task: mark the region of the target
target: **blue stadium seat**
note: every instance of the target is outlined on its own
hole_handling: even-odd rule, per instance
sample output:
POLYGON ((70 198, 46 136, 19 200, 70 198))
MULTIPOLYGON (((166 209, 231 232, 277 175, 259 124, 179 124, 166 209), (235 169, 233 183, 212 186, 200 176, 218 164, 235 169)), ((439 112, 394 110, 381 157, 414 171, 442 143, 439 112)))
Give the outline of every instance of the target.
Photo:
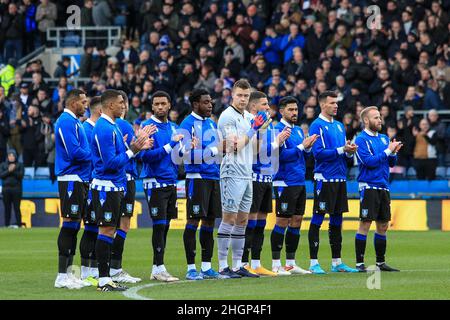
POLYGON ((63 38, 61 46, 64 47, 77 47, 81 46, 81 38, 80 36, 73 33, 67 33, 63 38))
POLYGON ((410 167, 407 172, 407 175, 406 175, 408 179, 413 180, 411 179, 416 179, 416 170, 412 167, 410 167))
POLYGON ((35 174, 35 170, 34 167, 25 167, 24 170, 24 179, 28 179, 29 180, 34 179, 35 174))
POLYGON ((48 167, 37 167, 34 175, 34 179, 39 180, 45 180, 50 178, 50 172, 48 167))
POLYGON ((436 177, 439 178, 445 178, 446 174, 446 167, 437 167, 436 172, 436 177))
POLYGON ((450 178, 450 167, 447 167, 446 173, 446 177, 449 178, 450 178))

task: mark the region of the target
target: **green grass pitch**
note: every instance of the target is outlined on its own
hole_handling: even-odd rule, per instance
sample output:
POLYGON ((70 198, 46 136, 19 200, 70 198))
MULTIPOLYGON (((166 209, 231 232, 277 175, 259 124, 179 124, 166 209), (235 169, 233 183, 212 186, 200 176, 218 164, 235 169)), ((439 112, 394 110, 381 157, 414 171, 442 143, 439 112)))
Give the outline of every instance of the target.
MULTIPOLYGON (((151 229, 130 230, 127 238, 124 256, 124 267, 131 275, 142 277, 143 281, 128 293, 134 298, 186 300, 184 299, 216 299, 220 300, 233 299, 273 299, 277 300, 290 299, 450 299, 450 263, 449 234, 441 231, 417 232, 389 232, 388 237, 388 247, 387 260, 393 266, 402 269, 400 273, 381 273, 380 289, 369 290, 366 284, 370 274, 337 274, 294 276, 271 278, 185 282, 184 277, 186 270, 184 247, 182 240, 182 230, 171 230, 169 234, 165 264, 169 271, 183 280, 179 283, 164 284, 149 280, 152 259, 151 240, 151 229)), ((0 230, 0 299, 90 299, 130 299, 121 293, 100 293, 91 287, 78 290, 57 289, 53 288, 57 270, 57 250, 56 243, 58 228, 34 228, 17 230, 4 229, 0 230)), ((343 261, 354 267, 354 231, 344 231, 343 261)), ((322 267, 327 271, 330 269, 330 250, 326 232, 322 232, 319 256, 322 267)), ((296 262, 305 269, 309 265, 308 254, 307 233, 303 230, 296 262)), ((262 261, 266 267, 271 267, 270 252, 270 232, 266 232, 262 261)), ((366 253, 366 265, 374 264, 373 232, 369 237, 366 253)), ((213 265, 217 268, 217 251, 215 251, 213 265)), ((73 264, 79 264, 80 259, 78 253, 73 264)), ((200 257, 196 259, 198 267, 200 257)))

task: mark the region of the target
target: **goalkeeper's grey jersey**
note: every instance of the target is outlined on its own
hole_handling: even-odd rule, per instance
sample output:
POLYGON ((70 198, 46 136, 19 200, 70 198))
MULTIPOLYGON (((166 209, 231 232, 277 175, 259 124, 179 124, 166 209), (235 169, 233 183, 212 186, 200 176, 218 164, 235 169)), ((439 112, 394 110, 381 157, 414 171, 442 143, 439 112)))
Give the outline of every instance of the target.
MULTIPOLYGON (((243 179, 252 179, 253 146, 253 145, 250 141, 244 148, 237 153, 229 153, 224 156, 221 164, 220 175, 221 178, 229 177, 243 179)), ((232 106, 229 106, 221 115, 218 122, 218 127, 224 139, 231 136, 235 136, 239 139, 245 136, 251 127, 250 121, 253 117, 250 113, 246 111, 242 114, 232 106)))

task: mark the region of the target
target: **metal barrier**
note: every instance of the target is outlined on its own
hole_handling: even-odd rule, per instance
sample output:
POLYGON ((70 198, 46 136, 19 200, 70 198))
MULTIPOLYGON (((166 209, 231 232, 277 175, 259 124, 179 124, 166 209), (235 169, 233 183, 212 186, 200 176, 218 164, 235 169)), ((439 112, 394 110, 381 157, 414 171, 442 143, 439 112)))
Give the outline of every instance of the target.
POLYGON ((64 37, 69 36, 80 36, 80 42, 79 47, 83 47, 87 41, 91 40, 93 42, 97 43, 102 40, 107 42, 107 47, 111 46, 120 41, 121 37, 121 27, 95 27, 81 27, 77 29, 69 29, 65 27, 59 27, 51 28, 47 29, 47 41, 55 42, 55 48, 60 48, 64 47, 62 42, 69 41, 64 37))
MULTIPOLYGON (((450 110, 436 110, 440 117, 441 121, 450 123, 450 110)), ((414 114, 417 115, 422 115, 424 119, 425 118, 426 118, 429 112, 429 110, 414 110, 414 114)), ((397 120, 401 118, 401 116, 405 114, 405 111, 397 111, 397 120)))

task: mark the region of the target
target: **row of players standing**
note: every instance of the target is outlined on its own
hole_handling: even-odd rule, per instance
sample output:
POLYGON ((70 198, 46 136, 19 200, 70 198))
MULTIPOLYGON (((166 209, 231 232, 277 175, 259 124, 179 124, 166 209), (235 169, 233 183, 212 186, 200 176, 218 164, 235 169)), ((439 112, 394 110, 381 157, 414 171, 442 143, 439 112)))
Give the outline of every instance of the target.
MULTIPOLYGON (((319 98, 323 113, 311 128, 311 136, 304 138, 300 129, 294 126, 298 112, 296 100, 288 97, 279 104, 284 118, 277 127, 281 132, 272 142, 259 144, 275 154, 279 150, 280 167, 274 181, 277 209, 277 222, 271 236, 273 262, 272 271, 263 268, 260 263, 265 218, 272 209, 272 173, 261 174, 262 165, 259 161, 253 168, 256 172, 252 173, 252 157, 239 157, 239 153, 249 153, 253 135, 273 129, 266 116, 268 105, 264 94, 250 91, 250 84, 240 79, 233 88, 233 103, 219 120, 219 130, 225 142, 220 144, 217 136, 206 137, 202 133, 218 127, 209 119, 212 109, 211 100, 207 91, 199 90, 192 93, 191 100, 194 111, 180 126, 184 134, 179 134, 175 125, 167 121, 171 98, 163 92, 155 93, 152 102, 154 116, 146 122, 136 138, 130 125, 120 120, 126 108, 126 95, 110 89, 90 105, 91 117, 83 126, 92 131, 90 149, 81 124, 77 118, 83 114, 87 99, 83 92, 76 90, 69 95, 65 112, 56 125, 57 141, 57 162, 63 223, 58 240, 59 254, 59 271, 55 287, 80 287, 95 284, 103 291, 127 289, 116 282, 139 282, 139 278, 132 277, 121 269, 121 258, 133 208, 137 173, 134 158, 139 156, 145 165, 141 174, 154 227, 152 238, 154 258, 151 278, 163 281, 178 281, 165 270, 163 259, 166 239, 171 219, 177 217, 176 198, 176 183, 177 171, 174 154, 186 160, 186 187, 188 219, 183 237, 188 265, 187 279, 254 277, 261 275, 279 275, 295 273, 323 273, 317 259, 320 226, 325 213, 330 213, 330 242, 333 256, 332 271, 358 272, 344 264, 340 260, 342 213, 348 211, 345 184, 345 158, 356 152, 357 147, 345 141, 345 132, 341 123, 332 120, 337 108, 335 93, 327 92, 319 98), (306 194, 304 187, 304 154, 310 152, 312 147, 316 160, 316 171, 314 214, 309 233, 311 261, 310 272, 296 266, 295 255, 299 241, 300 227, 305 208, 306 194), (76 237, 82 216, 86 226, 80 245, 82 260, 82 280, 73 278, 67 268, 71 266, 77 242, 76 237), (214 244, 213 235, 214 222, 216 217, 223 217, 218 234, 219 272, 214 271, 211 265, 214 244), (201 219, 200 240, 202 248, 202 271, 198 274, 195 267, 196 232, 201 219), (286 245, 286 266, 281 268, 280 253, 285 238, 286 245), (217 161, 206 161, 218 156, 221 151, 225 153, 220 170, 217 161), (233 253, 233 267, 229 268, 227 262, 229 245, 233 253), (250 103, 256 115, 253 120, 245 110, 250 103), (90 160, 94 165, 92 177, 84 168, 90 168, 90 160), (249 247, 252 252, 252 265, 247 264, 249 247), (238 129, 230 134, 229 126, 238 129), (319 137, 322 143, 314 144, 319 137), (90 190, 86 182, 91 181, 90 190), (194 161, 200 157, 200 164, 194 161)), ((377 208, 363 209, 363 222, 376 220, 387 227, 387 213, 377 208)), ((364 228, 360 228, 356 241, 360 251, 365 249, 364 228)), ((398 143, 387 147, 394 155, 402 144, 398 143)), ((384 253, 377 249, 377 260, 381 265, 384 260, 384 253)), ((381 227, 378 234, 385 251, 385 236, 381 227)), ((374 151, 367 143, 368 153, 373 156, 374 151)), ((364 270, 364 265, 359 261, 359 270, 364 270)))

